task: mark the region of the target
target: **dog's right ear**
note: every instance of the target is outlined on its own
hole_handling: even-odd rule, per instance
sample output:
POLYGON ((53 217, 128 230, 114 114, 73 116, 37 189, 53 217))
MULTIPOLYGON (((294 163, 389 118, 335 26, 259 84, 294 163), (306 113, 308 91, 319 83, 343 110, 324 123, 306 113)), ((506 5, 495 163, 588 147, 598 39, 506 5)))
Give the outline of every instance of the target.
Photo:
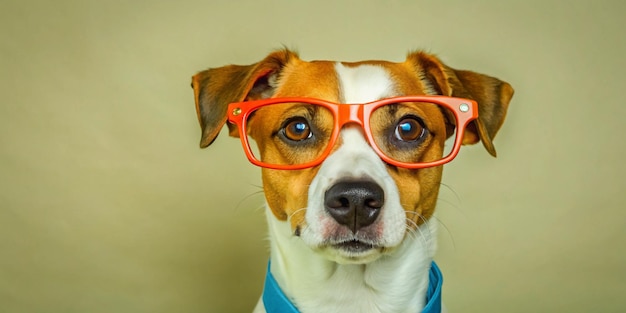
MULTIPOLYGON (((202 132, 200 147, 204 148, 210 145, 216 138, 227 119, 227 107, 229 103, 268 98, 272 96, 280 78, 281 69, 291 60, 298 58, 297 54, 286 49, 271 53, 263 60, 255 64, 243 66, 239 65, 232 65, 210 69, 200 72, 193 76, 191 85, 194 90, 196 110, 202 132)), ((230 136, 239 136, 237 128, 229 124, 230 136)))

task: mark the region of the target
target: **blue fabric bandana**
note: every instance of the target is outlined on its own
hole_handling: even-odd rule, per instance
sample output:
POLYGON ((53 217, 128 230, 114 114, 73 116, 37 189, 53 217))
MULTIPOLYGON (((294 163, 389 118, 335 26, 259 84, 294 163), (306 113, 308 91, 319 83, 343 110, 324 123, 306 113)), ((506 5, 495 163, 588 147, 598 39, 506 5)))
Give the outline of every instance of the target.
MULTIPOLYGON (((285 295, 280 288, 270 271, 270 265, 268 262, 268 265, 262 298, 266 312, 271 313, 299 313, 298 310, 285 295)), ((443 279, 442 274, 435 262, 432 262, 430 271, 429 272, 429 283, 426 300, 426 304, 421 313, 441 313, 441 295, 443 279)))

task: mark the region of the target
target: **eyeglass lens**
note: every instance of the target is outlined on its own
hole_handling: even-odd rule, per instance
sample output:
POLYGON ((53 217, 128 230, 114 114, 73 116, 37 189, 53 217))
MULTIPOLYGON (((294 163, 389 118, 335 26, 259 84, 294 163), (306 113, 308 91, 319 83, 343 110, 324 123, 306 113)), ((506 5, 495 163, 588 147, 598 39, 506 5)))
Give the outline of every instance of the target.
MULTIPOLYGON (((306 103, 278 103, 261 107, 251 113, 245 121, 248 132, 248 142, 254 158, 266 164, 281 165, 296 165, 308 163, 322 158, 329 147, 333 132, 335 116, 331 110, 325 106, 306 103)), ((371 113, 369 121, 369 129, 364 132, 369 133, 373 142, 384 155, 393 160, 405 163, 423 163, 437 161, 449 155, 454 145, 455 131, 455 115, 444 106, 433 103, 418 102, 420 103, 394 103, 377 107, 371 113), (442 119, 448 122, 441 123, 442 119)))

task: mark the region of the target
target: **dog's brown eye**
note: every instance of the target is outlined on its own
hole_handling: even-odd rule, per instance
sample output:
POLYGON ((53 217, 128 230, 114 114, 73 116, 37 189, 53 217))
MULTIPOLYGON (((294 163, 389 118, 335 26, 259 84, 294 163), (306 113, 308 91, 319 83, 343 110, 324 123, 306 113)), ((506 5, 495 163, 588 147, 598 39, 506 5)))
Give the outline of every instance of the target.
POLYGON ((420 121, 415 117, 404 117, 397 125, 395 129, 395 136, 398 140, 407 142, 416 141, 420 139, 424 135, 425 130, 420 121))
POLYGON ((283 128, 283 133, 286 138, 293 141, 300 141, 311 138, 312 135, 310 127, 307 121, 303 118, 296 118, 287 122, 283 128))

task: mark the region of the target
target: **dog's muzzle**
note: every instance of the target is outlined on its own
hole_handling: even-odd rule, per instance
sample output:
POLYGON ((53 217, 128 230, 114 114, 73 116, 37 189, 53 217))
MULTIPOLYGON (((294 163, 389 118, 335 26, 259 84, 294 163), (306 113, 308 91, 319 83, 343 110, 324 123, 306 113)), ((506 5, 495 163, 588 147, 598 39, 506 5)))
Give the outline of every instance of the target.
POLYGON ((347 227, 355 234, 360 229, 370 225, 375 222, 384 204, 384 191, 377 183, 370 181, 343 181, 335 184, 325 192, 324 201, 325 209, 336 222, 347 227))

